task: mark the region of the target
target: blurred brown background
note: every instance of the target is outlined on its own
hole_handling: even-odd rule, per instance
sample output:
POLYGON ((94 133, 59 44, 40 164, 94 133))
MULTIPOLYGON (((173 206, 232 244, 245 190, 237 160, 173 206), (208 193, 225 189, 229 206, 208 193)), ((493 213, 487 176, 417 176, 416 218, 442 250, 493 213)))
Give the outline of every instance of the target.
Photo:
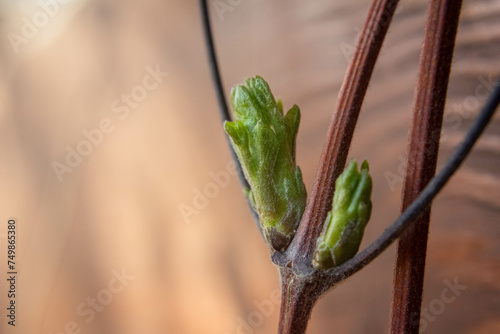
MULTIPOLYGON (((134 1, 112 0, 65 1, 41 13, 43 2, 3 0, 0 6, 0 157, 1 269, 3 278, 6 270, 6 224, 10 216, 18 220, 18 315, 16 328, 6 325, 7 289, 5 278, 0 288, 1 333, 90 333, 94 334, 247 333, 276 333, 278 306, 271 299, 278 286, 277 273, 269 259, 268 252, 253 222, 235 175, 224 184, 214 187, 212 173, 224 175, 230 156, 218 115, 203 42, 197 1, 161 0, 134 1), (74 168, 67 165, 68 150, 81 150, 86 156, 71 159, 74 168), (85 133, 92 133, 95 144, 89 145, 85 133), (120 281, 113 278, 124 270, 127 276, 120 281)), ((369 0, 331 1, 212 0, 212 17, 226 91, 249 75, 262 75, 287 107, 298 103, 303 115, 298 140, 298 161, 310 190, 327 127, 348 61, 369 6, 369 0)), ((434 203, 425 286, 423 327, 425 333, 500 333, 500 195, 500 116, 496 117, 468 160, 434 203), (455 281, 463 287, 453 299, 447 287, 455 281)), ((362 111, 349 157, 369 160, 374 181, 374 209, 362 248, 375 239, 398 215, 405 148, 427 0, 403 0, 391 27, 362 111)), ((500 67, 500 1, 480 0, 464 2, 447 102, 440 159, 441 165, 468 129, 491 87, 500 67)), ((308 329, 310 333, 387 333, 394 258, 394 245, 371 265, 328 294, 317 305, 308 329)))

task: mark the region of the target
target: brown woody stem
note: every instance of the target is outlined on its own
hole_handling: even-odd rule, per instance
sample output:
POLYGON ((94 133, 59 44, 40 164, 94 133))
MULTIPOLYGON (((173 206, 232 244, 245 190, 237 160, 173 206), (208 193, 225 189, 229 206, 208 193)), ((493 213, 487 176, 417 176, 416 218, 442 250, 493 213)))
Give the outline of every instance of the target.
MULTIPOLYGON (((451 64, 461 5, 462 0, 431 0, 428 13, 428 18, 423 49, 421 54, 419 78, 415 95, 413 119, 409 136, 409 143, 406 176, 403 192, 403 211, 415 200, 435 174, 439 145, 440 134, 451 64)), ((403 233, 398 243, 393 296, 391 330, 391 334, 415 334, 419 332, 419 324, 428 234, 430 211, 430 207, 422 213, 414 224, 403 233)))
POLYGON ((320 296, 319 290, 316 282, 305 276, 301 277, 296 275, 289 268, 280 268, 282 301, 281 300, 280 319, 278 333, 297 334, 305 333, 310 315, 315 303, 320 296))

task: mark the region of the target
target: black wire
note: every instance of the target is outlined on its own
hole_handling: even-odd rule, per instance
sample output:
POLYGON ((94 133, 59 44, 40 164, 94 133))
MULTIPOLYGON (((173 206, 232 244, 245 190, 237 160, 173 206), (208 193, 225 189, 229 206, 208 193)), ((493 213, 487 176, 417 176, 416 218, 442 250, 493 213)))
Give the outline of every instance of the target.
POLYGON ((342 280, 357 272, 373 260, 401 235, 430 204, 435 197, 458 169, 470 152, 472 148, 489 123, 500 102, 500 77, 497 81, 496 86, 473 125, 460 145, 453 153, 445 165, 441 170, 429 183, 419 196, 383 234, 367 248, 352 259, 343 265, 333 269, 325 274, 330 276, 335 280, 342 280))
MULTIPOLYGON (((208 8, 206 0, 200 0, 200 4, 204 36, 212 78, 214 85, 216 95, 220 114, 223 122, 232 120, 229 110, 219 69, 212 32, 208 8)), ((225 135, 228 142, 232 157, 241 183, 245 189, 250 189, 250 186, 244 175, 241 165, 231 144, 229 136, 225 135)), ((259 219, 258 214, 254 211, 248 198, 247 201, 255 221, 262 235, 262 228, 259 219)))
POLYGON ((202 18, 203 28, 206 46, 207 51, 209 60, 209 64, 211 71, 212 79, 214 83, 215 91, 217 98, 220 113, 223 121, 230 121, 232 120, 225 95, 219 68, 217 60, 215 51, 215 47, 213 39, 209 14, 206 0, 201 0, 200 2, 202 13, 202 18))

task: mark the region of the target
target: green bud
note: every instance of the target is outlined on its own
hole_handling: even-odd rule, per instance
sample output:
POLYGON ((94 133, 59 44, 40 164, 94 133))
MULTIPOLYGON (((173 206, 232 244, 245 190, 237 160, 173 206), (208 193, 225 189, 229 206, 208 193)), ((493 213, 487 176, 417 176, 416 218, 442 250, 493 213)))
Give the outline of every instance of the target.
POLYGON ((224 122, 224 129, 231 139, 232 145, 242 166, 244 174, 250 185, 250 189, 246 190, 246 194, 259 216, 266 239, 274 249, 281 251, 285 249, 292 239, 300 221, 306 205, 306 191, 302 178, 301 172, 295 161, 295 144, 300 118, 300 109, 295 105, 284 115, 281 101, 276 102, 267 83, 260 77, 246 79, 245 84, 235 86, 231 93, 231 102, 235 117, 235 122, 224 122))
POLYGON ((372 206, 371 198, 372 186, 372 180, 369 174, 369 167, 367 161, 362 162, 360 173, 358 172, 356 163, 353 159, 349 166, 337 179, 333 202, 333 208, 328 214, 321 234, 317 242, 316 250, 313 260, 313 266, 317 269, 328 269, 342 264, 355 256, 359 249, 365 228, 370 218, 372 206))

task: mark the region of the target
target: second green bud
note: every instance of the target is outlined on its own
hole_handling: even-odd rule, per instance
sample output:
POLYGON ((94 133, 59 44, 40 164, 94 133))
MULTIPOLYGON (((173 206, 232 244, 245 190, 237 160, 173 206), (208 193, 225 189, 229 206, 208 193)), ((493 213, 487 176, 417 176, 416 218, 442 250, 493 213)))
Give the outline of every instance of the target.
POLYGON ((372 186, 372 180, 369 174, 369 166, 365 160, 361 166, 361 171, 358 172, 356 161, 352 160, 349 166, 337 179, 333 202, 333 208, 328 214, 321 234, 318 240, 313 260, 313 266, 317 269, 327 269, 341 265, 356 255, 359 249, 365 228, 370 218, 372 206, 371 198, 372 186))

